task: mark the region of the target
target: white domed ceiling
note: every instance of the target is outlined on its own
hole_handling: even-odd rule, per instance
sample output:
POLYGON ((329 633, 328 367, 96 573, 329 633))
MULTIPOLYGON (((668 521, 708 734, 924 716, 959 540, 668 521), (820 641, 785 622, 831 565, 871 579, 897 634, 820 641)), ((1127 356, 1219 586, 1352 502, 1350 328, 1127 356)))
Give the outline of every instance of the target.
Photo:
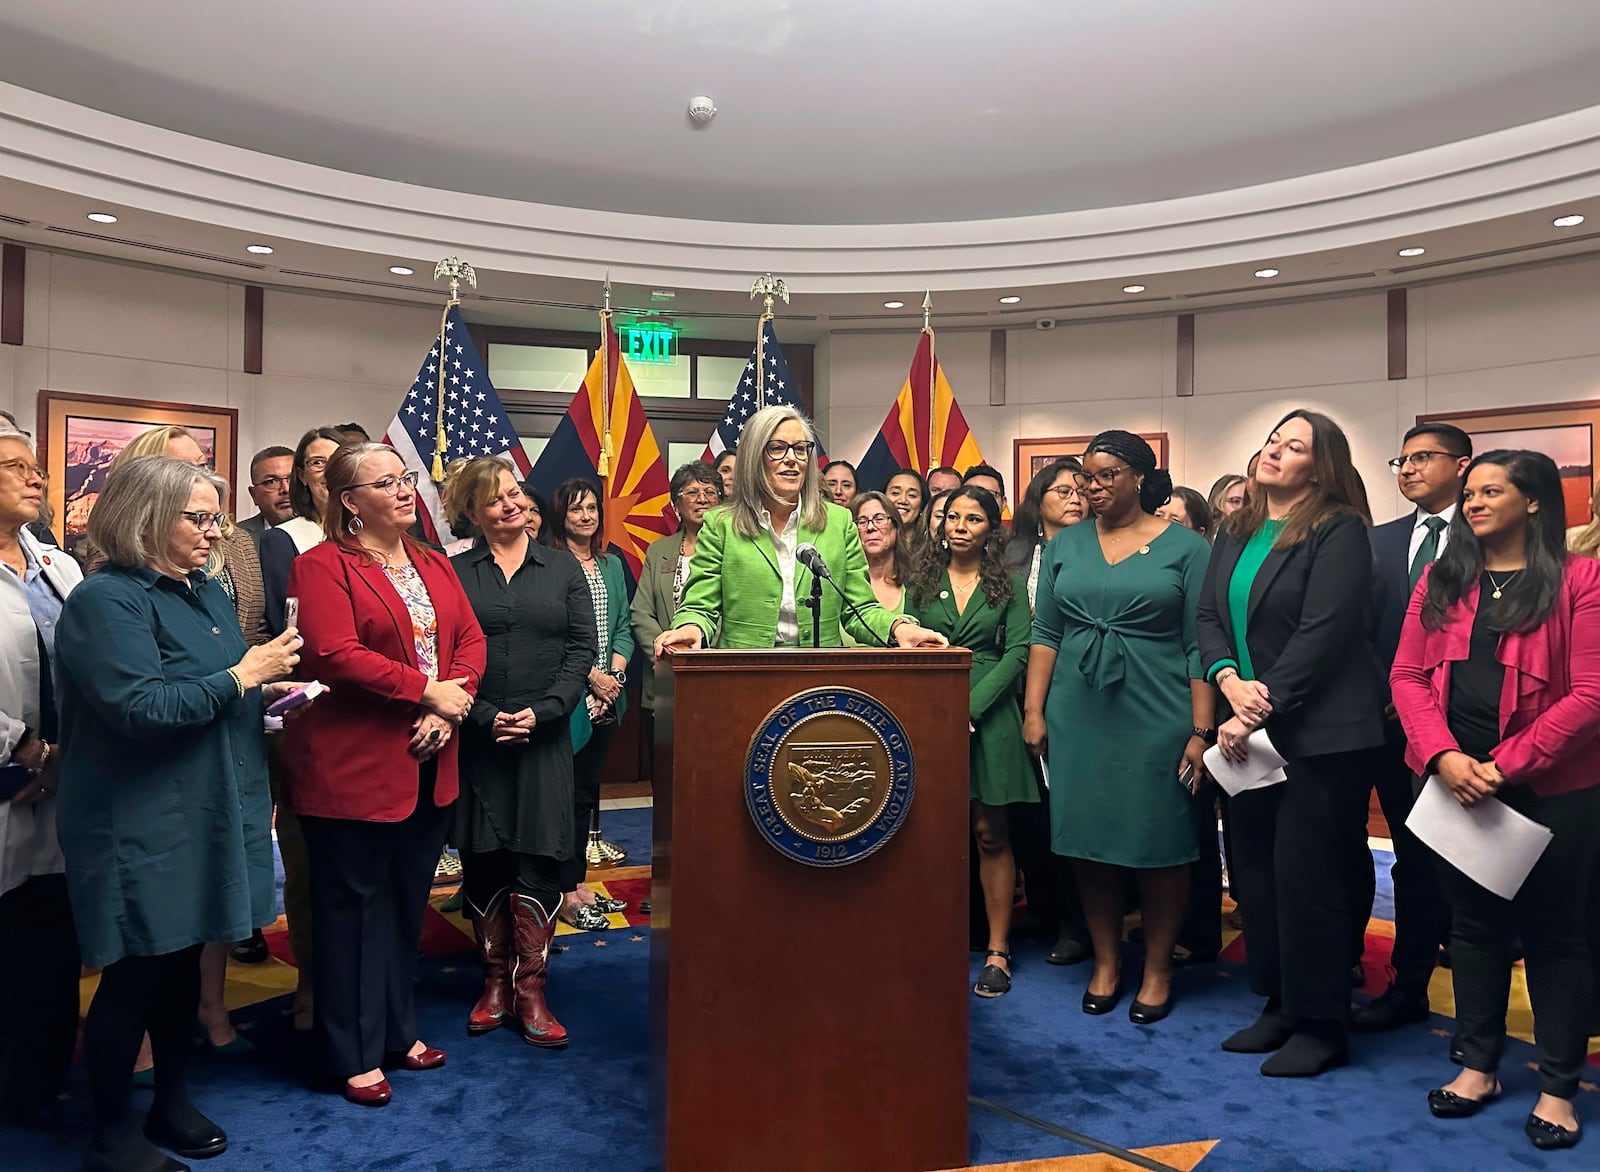
POLYGON ((536 204, 706 221, 803 225, 905 224, 987 220, 1158 202, 1247 187, 1387 159, 1600 105, 1600 0, 1046 0, 453 0, 278 0, 251 4, 156 0, 54 5, 5 0, 0 3, 0 80, 64 100, 222 144, 359 175, 536 204), (709 127, 694 130, 684 114, 689 97, 706 93, 721 109, 709 127))

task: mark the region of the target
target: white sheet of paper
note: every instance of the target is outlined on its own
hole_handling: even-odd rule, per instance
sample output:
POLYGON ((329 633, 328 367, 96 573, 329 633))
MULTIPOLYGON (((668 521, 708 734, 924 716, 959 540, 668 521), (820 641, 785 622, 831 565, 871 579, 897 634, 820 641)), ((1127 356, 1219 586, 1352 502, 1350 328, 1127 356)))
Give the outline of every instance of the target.
POLYGON ((1236 764, 1224 758, 1216 745, 1208 748, 1204 755, 1204 762, 1213 779, 1231 796, 1251 789, 1262 788, 1283 782, 1286 776, 1282 768, 1285 760, 1274 747, 1265 729, 1257 729, 1246 738, 1247 758, 1242 764, 1236 764))
POLYGON ((1441 857, 1479 885, 1508 901, 1515 896, 1554 835, 1550 829, 1529 819, 1492 796, 1470 807, 1462 806, 1437 775, 1430 775, 1406 822, 1406 827, 1441 857))

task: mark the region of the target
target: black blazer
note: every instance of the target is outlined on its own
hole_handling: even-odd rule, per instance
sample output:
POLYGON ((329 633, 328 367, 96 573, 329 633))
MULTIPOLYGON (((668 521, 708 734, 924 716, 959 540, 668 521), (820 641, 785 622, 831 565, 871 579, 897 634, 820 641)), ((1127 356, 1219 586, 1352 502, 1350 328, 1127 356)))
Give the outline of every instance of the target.
MULTIPOLYGON (((1289 549, 1270 552, 1253 582, 1247 613, 1247 645, 1255 677, 1267 686, 1274 709, 1265 727, 1280 752, 1289 757, 1307 757, 1372 747, 1384 743, 1384 684, 1369 641, 1374 559, 1364 521, 1344 514, 1324 521, 1306 540, 1289 549)), ((1228 605, 1229 586, 1242 551, 1241 544, 1224 528, 1215 541, 1197 608, 1197 633, 1202 664, 1208 676, 1218 662, 1237 658, 1237 639, 1228 605)))

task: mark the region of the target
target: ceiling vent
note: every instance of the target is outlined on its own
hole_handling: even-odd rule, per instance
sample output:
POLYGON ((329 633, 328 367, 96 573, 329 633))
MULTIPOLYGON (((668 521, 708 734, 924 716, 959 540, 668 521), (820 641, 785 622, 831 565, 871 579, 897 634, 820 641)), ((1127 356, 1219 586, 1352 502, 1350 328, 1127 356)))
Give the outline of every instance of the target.
POLYGON ((98 233, 52 226, 48 229, 49 233, 164 254, 261 271, 266 270, 267 266, 257 262, 164 245, 145 241, 113 237, 98 233))

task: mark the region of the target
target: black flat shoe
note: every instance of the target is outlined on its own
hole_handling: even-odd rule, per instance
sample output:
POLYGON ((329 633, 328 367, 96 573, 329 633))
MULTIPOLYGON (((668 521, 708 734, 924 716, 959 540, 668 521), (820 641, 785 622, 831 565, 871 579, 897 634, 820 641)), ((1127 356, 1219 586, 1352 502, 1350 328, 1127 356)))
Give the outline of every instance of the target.
POLYGON ((1366 1004, 1354 1009, 1350 1018, 1350 1029, 1360 1032, 1383 1032, 1406 1025, 1427 1023, 1430 1013, 1426 992, 1419 996, 1404 992, 1392 984, 1385 992, 1366 1004))
POLYGON ((247 964, 263 964, 269 959, 270 953, 262 933, 258 928, 250 938, 233 944, 230 948, 230 955, 237 962, 247 964))
POLYGON ((1128 1013, 1129 1021, 1139 1025, 1152 1025, 1166 1018, 1171 1010, 1173 999, 1170 993, 1168 999, 1159 1005, 1152 1005, 1142 1002, 1135 998, 1131 1004, 1128 1013))
POLYGON ((1468 1098, 1441 1087, 1429 1091, 1427 1098, 1430 1111, 1435 1117, 1447 1119, 1466 1118, 1475 1115, 1485 1107, 1499 1099, 1504 1091, 1497 1081, 1493 1092, 1481 1098, 1468 1098))
MULTIPOLYGON (((973 988, 974 994, 986 998, 997 998, 1009 992, 1012 984, 1010 972, 994 964, 986 964, 973 988)), ((1012 956, 1007 952, 991 949, 986 951, 986 957, 993 956, 1002 958, 1009 966, 1012 956)))
POLYGON ((1086 1014, 1099 1016, 1110 1013, 1115 1007, 1120 998, 1122 988, 1120 978, 1111 994, 1103 995, 1097 995, 1085 990, 1082 999, 1082 1011, 1086 1014))
POLYGON ((184 1126, 179 1126, 152 1113, 146 1120, 145 1134, 151 1143, 171 1151, 185 1159, 208 1159, 222 1154, 228 1148, 228 1138, 222 1128, 196 1111, 192 1111, 192 1121, 184 1126))
POLYGON ((1530 1113, 1523 1129, 1534 1147, 1541 1150, 1558 1150, 1574 1147, 1581 1139, 1581 1129, 1567 1129, 1530 1113))

